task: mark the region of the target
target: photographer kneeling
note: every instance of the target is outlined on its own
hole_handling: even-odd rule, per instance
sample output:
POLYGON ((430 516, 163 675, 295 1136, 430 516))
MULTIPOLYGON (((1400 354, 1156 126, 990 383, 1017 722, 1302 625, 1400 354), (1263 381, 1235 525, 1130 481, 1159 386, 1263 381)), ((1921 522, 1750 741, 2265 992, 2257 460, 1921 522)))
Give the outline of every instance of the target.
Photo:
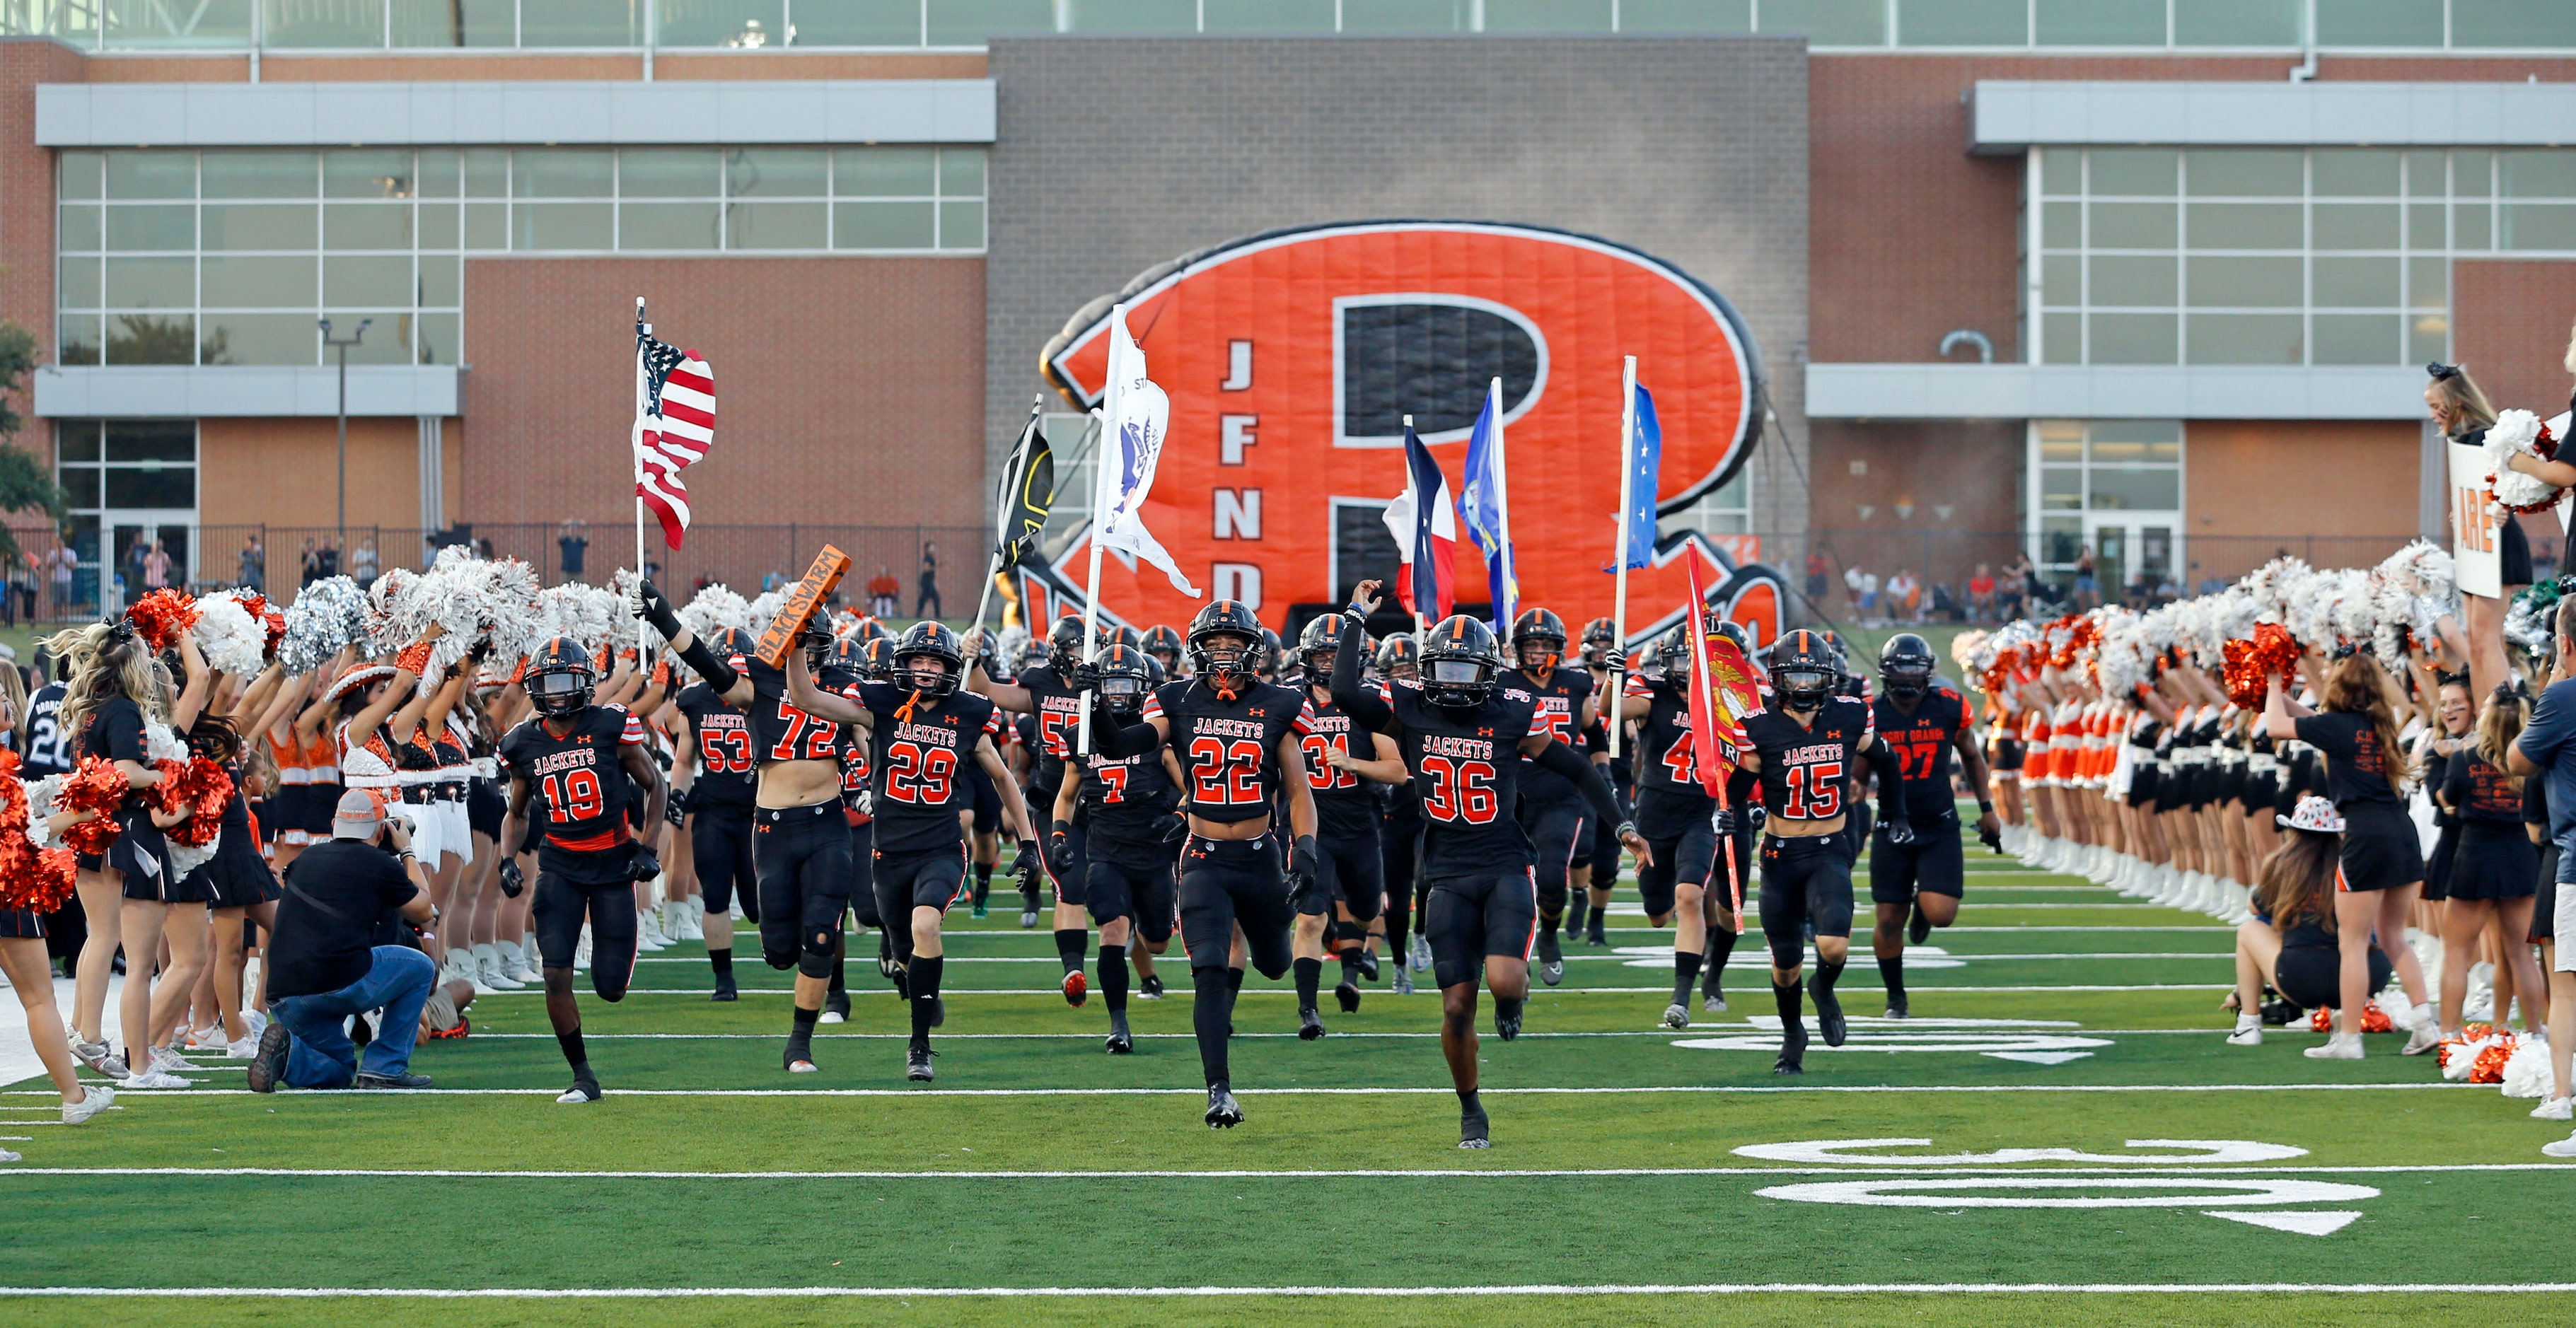
POLYGON ((338 803, 330 840, 308 847, 288 869, 267 962, 272 1020, 247 1071, 250 1090, 270 1093, 280 1084, 307 1088, 398 1088, 426 1088, 432 1080, 407 1070, 424 1009, 436 984, 437 965, 417 948, 378 942, 389 912, 416 926, 427 926, 435 915, 404 824, 388 820, 366 791, 352 789, 338 803), (362 1067, 346 1028, 349 1017, 382 1007, 385 1012, 362 1067))

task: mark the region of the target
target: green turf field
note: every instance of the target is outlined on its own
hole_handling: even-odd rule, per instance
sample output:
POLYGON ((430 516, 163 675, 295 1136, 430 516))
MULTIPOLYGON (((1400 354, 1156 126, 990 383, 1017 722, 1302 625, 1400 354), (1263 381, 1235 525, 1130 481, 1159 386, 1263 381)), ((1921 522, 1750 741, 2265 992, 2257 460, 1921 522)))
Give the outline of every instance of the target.
POLYGON ((1437 1040, 1437 995, 1370 993, 1317 1044, 1297 1041, 1292 993, 1254 976, 1238 1009, 1232 1073, 1249 1120, 1230 1133, 1205 1130, 1185 965, 1166 963, 1169 999, 1133 1005, 1137 1055, 1104 1056, 1102 1004, 1066 1008, 1048 933, 1018 930, 1015 896, 987 922, 954 919, 936 1086, 903 1082, 903 1013, 868 963, 853 962, 854 1016, 817 1037, 818 1075, 779 1070, 787 982, 752 963, 739 1004, 712 1006, 699 945, 648 955, 624 1004, 584 1003, 592 1057, 610 1096, 587 1109, 553 1104, 566 1076, 535 992, 482 997, 469 1040, 425 1043, 413 1066, 438 1080, 426 1093, 247 1093, 227 1062, 184 1093, 132 1093, 86 1128, 45 1127, 51 1091, 21 1083, 0 1099, 0 1130, 27 1159, 0 1172, 0 1287, 80 1301, 0 1294, 0 1314, 16 1321, 343 1323, 392 1313, 416 1323, 1161 1323, 1269 1320, 1654 1324, 1898 1317, 1926 1323, 2568 1322, 2576 1304, 2567 1258, 2576 1169, 2537 1152, 2564 1132, 2487 1087, 2454 1086, 2380 1036, 2362 1063, 2308 1061, 2315 1034, 2275 1032, 2256 1050, 2223 1046, 2231 935, 2222 925, 1980 854, 1960 922, 1910 962, 1914 1021, 1891 1026, 1865 952, 1842 983, 1855 1032, 1840 1051, 1813 1047, 1803 1079, 1770 1074, 1777 1030, 1754 945, 1728 969, 1731 1010, 1668 1032, 1669 934, 1648 929, 1623 887, 1607 947, 1569 946, 1566 985, 1535 995, 1522 1039, 1481 1049, 1494 1148, 1463 1153, 1437 1040))

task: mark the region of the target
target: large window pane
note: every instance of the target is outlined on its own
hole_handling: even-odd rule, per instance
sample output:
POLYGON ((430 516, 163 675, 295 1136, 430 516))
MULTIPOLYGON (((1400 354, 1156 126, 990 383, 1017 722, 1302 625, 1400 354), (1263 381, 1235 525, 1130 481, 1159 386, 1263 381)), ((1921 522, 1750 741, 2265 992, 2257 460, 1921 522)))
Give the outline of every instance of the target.
POLYGON ((2051 202, 2043 205, 2042 226, 2042 241, 2046 247, 2060 249, 2079 248, 2083 243, 2083 205, 2072 202, 2051 202))
POLYGON ((170 258, 111 258, 105 263, 105 306, 112 309, 182 309, 195 304, 194 258, 186 257, 170 258))
MULTIPOLYGON (((1764 0, 1759 15, 1761 30, 1767 33, 1804 33, 1812 45, 1885 45, 1885 7, 1880 0, 1764 0)), ((1345 31, 1350 30, 1348 16, 1351 5, 1345 4, 1345 31)))
POLYGON ((2303 21, 2303 0, 2174 0, 2174 44, 2179 47, 2210 46, 2299 46, 2303 21))
MULTIPOLYGON (((2508 151, 2498 154, 2503 195, 2509 198, 2576 198, 2576 152, 2552 150, 2508 151)), ((2463 188, 2456 191, 2465 195, 2484 191, 2463 188)), ((111 197, 114 197, 113 168, 111 164, 111 197)))
POLYGON ((417 316, 416 349, 416 363, 427 364, 454 365, 461 362, 461 337, 458 314, 430 312, 417 316))
POLYGON ((412 196, 411 178, 414 162, 409 151, 369 149, 326 152, 322 154, 322 176, 324 197, 356 199, 403 199, 412 196))
POLYGON ((644 8, 640 0, 520 0, 521 45, 529 47, 629 47, 639 45, 644 8))
POLYGON ((2041 505, 2044 510, 2080 510, 2083 502, 2083 471, 2081 467, 2043 467, 2041 471, 2041 505))
MULTIPOLYGON (((788 45, 788 30, 784 0, 658 0, 656 40, 662 45, 680 47, 756 48, 788 45)), ((834 11, 852 6, 810 0, 798 7, 798 38, 810 43, 808 11, 828 20, 834 11)), ((908 26, 917 32, 917 5, 907 5, 912 21, 908 26)))
POLYGON ((1068 0, 1066 7, 1071 31, 1087 32, 1187 33, 1196 31, 1196 0, 1068 0))
POLYGON ((842 197, 930 197, 935 191, 935 150, 927 148, 864 148, 838 150, 833 153, 834 193, 842 197))
POLYGON ((2100 364, 2174 364, 2177 343, 2176 316, 2168 314, 2095 314, 2090 317, 2090 362, 2100 364))
POLYGON ((1491 33, 1610 33, 1613 29, 1613 7, 1610 0, 1484 0, 1484 31, 1491 33))
POLYGON ((2092 221, 2091 245, 2098 248, 2173 248, 2176 244, 2176 210, 2173 204, 2099 203, 2091 205, 2092 221))
POLYGON ((2095 510, 2174 511, 2180 508, 2180 470, 2174 467, 2144 466, 2109 466, 2097 464, 2089 468, 2088 483, 2091 508, 2095 510))
POLYGON ((2146 306, 2171 307, 2176 301, 2176 259, 2168 257, 2117 256, 2098 256, 2091 259, 2092 279, 2090 304, 2101 306, 2146 306))
POLYGON ((1903 46, 2023 46, 2028 44, 2028 0, 1904 0, 1899 10, 1897 41, 1903 46))
POLYGON ((286 48, 382 48, 385 38, 383 0, 263 0, 263 36, 266 46, 286 48))
POLYGON ((2493 246, 2492 225, 2492 210, 2487 204, 2458 204, 2453 211, 2453 248, 2465 251, 2485 251, 2493 246))
POLYGON ((715 249, 718 245, 720 204, 712 201, 681 203, 629 203, 619 206, 619 248, 631 250, 668 250, 715 249))
POLYGON ((943 201, 940 205, 940 247, 950 249, 971 249, 984 247, 984 204, 980 200, 968 201, 943 201))
POLYGON ((291 314, 210 313, 204 316, 204 363, 247 365, 311 365, 318 362, 319 344, 317 321, 312 313, 291 314))
POLYGON ((2319 44, 2330 46, 2406 46, 2440 48, 2443 40, 2443 0, 2315 0, 2319 44))
POLYGON ((2187 206, 2188 244, 2194 249, 2295 249, 2303 247, 2302 209, 2298 204, 2230 204, 2194 203, 2187 206))
POLYGON ((941 148, 939 155, 939 193, 944 198, 981 198, 985 192, 985 154, 980 148, 941 148))
MULTIPOLYGON (((2042 260, 2042 303, 2048 306, 2071 307, 2082 304, 2081 259, 2072 255, 2047 255, 2042 260)), ((2096 260, 2098 262, 2120 260, 2096 260)))
POLYGON ((91 152, 63 152, 58 161, 58 196, 65 200, 94 200, 101 197, 102 154, 91 152))
POLYGON ((201 244, 205 250, 309 250, 317 247, 319 211, 315 204, 208 204, 200 208, 201 244))
POLYGON ((2442 205, 2438 202, 2409 204, 2406 209, 2407 245, 2412 248, 2440 250, 2446 247, 2445 211, 2442 205))
MULTIPOLYGON (((1740 33, 1752 31, 1750 0, 1621 0, 1620 26, 1623 33, 1740 33)), ((1216 0, 1209 0, 1211 12, 1216 0)))
POLYGON ((2502 248, 2513 250, 2545 250, 2576 249, 2576 205, 2515 203, 2502 208, 2502 248))
POLYGON ((2576 5, 2564 0, 2452 0, 2450 43, 2456 48, 2487 48, 2576 47, 2576 5))
POLYGON ((794 45, 802 46, 891 46, 916 47, 922 43, 921 0, 802 0, 794 6, 794 45))
POLYGON ((102 247, 103 235, 102 211, 97 205, 65 204, 59 208, 56 241, 58 250, 69 252, 96 251, 102 247))
POLYGON ((720 154, 714 149, 631 149, 620 152, 618 191, 621 198, 716 198, 720 191, 720 154))
POLYGON ((2314 246, 2319 249, 2367 249, 2396 248, 2399 243, 2399 207, 2395 204, 2341 204, 2319 203, 2313 205, 2314 246))
POLYGON ((67 505, 76 509, 96 508, 99 504, 100 486, 100 470, 94 466, 66 466, 61 469, 60 479, 64 487, 67 505))
POLYGON ((801 198, 822 197, 828 194, 828 159, 822 150, 788 149, 735 149, 725 154, 727 193, 735 198, 801 198))
POLYGON ((316 306, 316 260, 310 256, 242 256, 208 255, 201 260, 201 301, 209 308, 293 308, 310 309, 316 306))
POLYGON ((2089 46, 2164 46, 2166 39, 2165 0, 2037 0, 2035 29, 2038 44, 2089 46))
POLYGON ((462 244, 465 249, 487 251, 505 250, 509 247, 508 208, 501 204, 466 204, 463 209, 463 231, 462 244))
POLYGON ((934 204, 928 201, 842 201, 834 206, 834 247, 844 249, 924 249, 934 247, 934 204))
POLYGON ((2043 341, 2041 360, 2047 363, 2082 363, 2082 314, 2073 312, 2052 312, 2044 315, 2040 322, 2043 341))
POLYGON ((2424 314, 2413 318, 2408 325, 2408 347, 2405 362, 2421 364, 2449 359, 2447 317, 2442 314, 2424 314))
POLYGON ((324 258, 324 303, 337 307, 410 306, 415 300, 411 258, 407 256, 333 256, 324 258))
POLYGON ((521 250, 607 250, 613 248, 614 216, 612 205, 605 203, 522 204, 513 207, 513 248, 521 250))
MULTIPOLYGON (((104 45, 108 50, 148 50, 205 48, 240 48, 248 46, 252 31, 251 0, 197 0, 194 4, 148 3, 144 0, 109 0, 105 6, 104 45)), ((42 18, 42 6, 23 27, 11 24, 13 35, 53 35, 79 41, 71 24, 46 24, 42 18)), ((69 4, 58 8, 72 10, 69 4)))
POLYGON ((452 250, 460 247, 460 211, 456 205, 449 203, 426 203, 417 208, 418 245, 423 249, 452 250))
MULTIPOLYGON (((2441 257, 2407 259, 2407 306, 2420 310, 2446 311, 2448 305, 2448 278, 2449 260, 2441 257)), ((2327 260, 2337 262, 2359 262, 2368 260, 2327 260)))
MULTIPOLYGON (((1202 0, 1203 31, 1214 33, 1329 33, 1335 31, 1335 0, 1202 0)), ((1633 12, 1637 0, 1630 0, 1629 9, 1633 12)))
POLYGON ((533 149, 513 152, 511 183, 513 196, 521 198, 608 198, 614 193, 614 154, 606 150, 570 149, 533 149))
POLYGON ((1464 32, 1470 29, 1470 0, 1370 0, 1362 4, 1344 3, 1342 21, 1344 33, 1391 33, 1464 32))
POLYGON ((2313 316, 2315 343, 2312 362, 2320 364, 2384 364, 2397 362, 2403 351, 2403 319, 2396 315, 2317 314, 2313 316))
POLYGON ((501 198, 507 195, 511 153, 501 149, 470 149, 461 153, 461 169, 464 195, 468 198, 501 198))
POLYGON ((2187 303, 2201 307, 2266 306, 2299 307, 2303 300, 2302 262, 2296 257, 2260 258, 2208 257, 2193 256, 2187 265, 2187 303))
POLYGON ((93 309, 101 307, 101 282, 102 260, 94 257, 65 256, 58 259, 58 297, 64 307, 76 309, 93 309))
POLYGON ((2394 257, 2318 257, 2313 260, 2313 303, 2319 307, 2397 307, 2400 302, 2400 260, 2394 257))
POLYGON ((461 190, 461 158, 454 149, 426 149, 418 151, 413 196, 420 198, 456 198, 461 190))
POLYGON ((2302 319, 2298 314, 2192 314, 2187 319, 2186 362, 2194 364, 2295 364, 2301 361, 2302 319))
POLYGON ((308 199, 315 196, 317 176, 315 155, 311 153, 286 151, 246 151, 242 152, 208 152, 201 155, 202 196, 207 199, 308 199))
POLYGON ((2298 150, 2236 149, 2191 150, 2185 154, 2188 194, 2207 197, 2299 197, 2305 190, 2303 154, 2298 150))
POLYGON ((982 45, 993 34, 1028 34, 1053 32, 1055 28, 1053 0, 926 0, 929 44, 935 46, 982 45))
POLYGON ((391 0, 391 44, 396 47, 417 48, 509 47, 516 44, 516 0, 391 0))
POLYGON ((112 200, 190 199, 196 195, 196 164, 193 155, 185 152, 145 152, 114 152, 105 154, 105 197, 112 200))
MULTIPOLYGON (((196 504, 195 468, 191 466, 154 468, 122 467, 111 466, 104 469, 105 505, 111 507, 142 508, 193 508, 196 504)), ((187 360, 161 361, 182 364, 187 360)))
MULTIPOLYGON (((351 334, 362 320, 373 320, 361 342, 349 349, 349 364, 400 364, 410 362, 411 356, 409 347, 412 317, 406 310, 327 310, 324 316, 332 320, 336 332, 343 337, 351 334)), ((337 351, 328 351, 325 360, 336 364, 337 351)))
POLYGON ((104 359, 107 365, 182 365, 196 363, 195 320, 185 313, 173 315, 129 314, 109 316, 104 359))
POLYGON ((827 204, 816 202, 733 203, 727 207, 727 247, 734 249, 819 249, 827 247, 827 204))
POLYGON ((118 251, 184 251, 192 249, 195 243, 195 206, 187 204, 172 205, 112 206, 105 210, 105 248, 118 251))
POLYGON ((412 247, 411 206, 405 203, 377 204, 327 204, 323 206, 325 247, 338 250, 363 249, 408 249, 412 247))
POLYGON ((425 306, 454 307, 461 304, 461 258, 451 255, 423 255, 418 260, 419 303, 425 306))
POLYGON ((2317 197, 2393 198, 2399 195, 2401 154, 2393 150, 2369 149, 2315 149, 2311 154, 2311 195, 2317 197))
POLYGON ((2054 197, 2072 196, 2082 193, 2083 152, 2079 149, 2069 148, 2039 148, 2041 164, 2041 186, 2043 194, 2054 197))
POLYGON ((2175 195, 2179 154, 2171 149, 2140 149, 2096 148, 2090 152, 2091 178, 2090 190, 2094 195, 2170 197, 2175 195))

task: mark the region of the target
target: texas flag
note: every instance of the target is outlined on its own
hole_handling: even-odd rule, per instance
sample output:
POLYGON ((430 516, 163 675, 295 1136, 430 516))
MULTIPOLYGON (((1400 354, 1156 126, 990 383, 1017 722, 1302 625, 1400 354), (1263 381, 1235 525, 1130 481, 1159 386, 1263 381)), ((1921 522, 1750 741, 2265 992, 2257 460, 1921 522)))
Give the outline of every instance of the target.
POLYGON ((1408 422, 1403 436, 1408 479, 1406 489, 1387 505, 1383 516, 1405 566, 1395 585, 1398 601, 1408 610, 1435 622, 1450 615, 1454 606, 1454 553, 1456 537, 1454 502, 1444 474, 1408 422))

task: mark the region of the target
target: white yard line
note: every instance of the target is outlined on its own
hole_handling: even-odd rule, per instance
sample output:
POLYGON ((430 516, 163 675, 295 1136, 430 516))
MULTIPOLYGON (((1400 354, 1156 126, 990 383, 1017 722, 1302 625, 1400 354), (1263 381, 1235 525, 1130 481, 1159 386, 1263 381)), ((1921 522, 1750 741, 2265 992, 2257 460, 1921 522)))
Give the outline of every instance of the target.
MULTIPOLYGON (((1055 1180, 1059 1179, 1300 1180, 1355 1178, 1457 1179, 1770 1177, 1777 1176, 1889 1176, 1891 1168, 1882 1167, 1512 1168, 1124 1169, 1084 1169, 731 1171, 533 1169, 182 1167, 0 1167, 0 1176, 119 1176, 413 1179, 724 1180, 1055 1180)), ((2005 1175, 2094 1176, 2261 1175, 2549 1172, 2576 1175, 2576 1163, 2441 1164, 2252 1166, 2003 1167, 1904 1167, 1904 1176, 1975 1177, 2005 1175)))
MULTIPOLYGON (((1955 1085, 1949 1086, 1839 1085, 1687 1085, 1683 1086, 1483 1088, 1483 1096, 1702 1095, 1856 1094, 2105 1093, 2470 1091, 2493 1092, 2493 1086, 2444 1081, 2385 1083, 2114 1085, 1955 1085)), ((1204 1097, 1204 1088, 802 1089, 611 1089, 608 1096, 749 1098, 1042 1097, 1204 1097)), ((1353 1096, 1455 1096, 1453 1088, 1435 1087, 1237 1088, 1236 1097, 1353 1096)), ((559 1088, 511 1089, 370 1089, 360 1096, 379 1099, 399 1095, 556 1097, 559 1088)), ((247 1088, 160 1091, 120 1098, 118 1106, 154 1099, 250 1095, 247 1088)), ((36 1090, 0 1090, 0 1096, 26 1095, 36 1090)), ((313 1094, 347 1101, 348 1092, 313 1094)))
POLYGON ((1684 1295, 1787 1293, 1970 1294, 2023 1293, 2048 1294, 2237 1294, 2262 1293, 2407 1294, 2519 1294, 2576 1292, 2576 1282, 2539 1282, 2523 1284, 2433 1283, 1850 1283, 1560 1284, 1419 1287, 1345 1286, 916 1287, 912 1288, 826 1286, 698 1288, 644 1287, 556 1289, 233 1287, 153 1288, 59 1286, 3 1289, 0 1296, 197 1298, 544 1299, 836 1298, 892 1299, 989 1298, 1282 1297, 1315 1298, 1684 1295))

